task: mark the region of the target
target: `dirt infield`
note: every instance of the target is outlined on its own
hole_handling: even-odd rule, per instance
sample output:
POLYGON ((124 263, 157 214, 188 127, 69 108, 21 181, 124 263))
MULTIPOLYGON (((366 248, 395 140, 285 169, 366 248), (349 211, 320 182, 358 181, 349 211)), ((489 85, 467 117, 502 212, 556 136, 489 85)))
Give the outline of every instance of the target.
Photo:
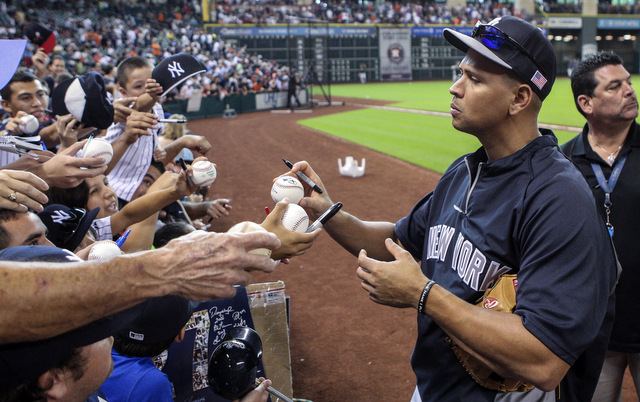
MULTIPOLYGON (((415 309, 396 309, 375 304, 368 299, 355 274, 358 261, 323 233, 313 247, 303 256, 293 259, 290 265, 279 265, 272 274, 254 274, 255 282, 283 280, 291 300, 290 332, 294 397, 309 399, 315 402, 353 401, 409 401, 415 385, 415 377, 409 365, 409 359, 416 335, 415 309)), ((288 170, 281 159, 308 160, 322 178, 333 200, 343 202, 345 210, 365 219, 394 221, 404 216, 419 199, 433 189, 440 175, 420 167, 296 124, 297 120, 356 109, 347 98, 346 105, 317 108, 310 114, 281 114, 262 112, 240 115, 235 120, 218 118, 189 122, 192 133, 206 136, 214 148, 208 155, 218 166, 218 178, 209 196, 232 198, 231 217, 214 222, 213 230, 224 231, 237 222, 248 220, 260 222, 265 218, 264 206, 274 207, 270 192, 272 179, 288 170), (358 160, 366 157, 366 176, 356 179, 339 175, 337 160, 349 155, 358 160)), ((385 105, 371 100, 370 104, 385 105)))

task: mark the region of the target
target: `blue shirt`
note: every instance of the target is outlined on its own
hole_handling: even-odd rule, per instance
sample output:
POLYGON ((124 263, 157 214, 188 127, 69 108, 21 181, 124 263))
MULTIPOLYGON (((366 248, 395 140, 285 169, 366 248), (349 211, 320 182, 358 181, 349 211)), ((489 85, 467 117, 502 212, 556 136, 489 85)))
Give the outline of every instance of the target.
POLYGON ((166 374, 157 369, 151 358, 143 358, 122 356, 112 349, 112 356, 114 364, 114 369, 112 374, 103 384, 101 389, 110 402, 126 401, 173 402, 172 391, 172 387, 166 374))

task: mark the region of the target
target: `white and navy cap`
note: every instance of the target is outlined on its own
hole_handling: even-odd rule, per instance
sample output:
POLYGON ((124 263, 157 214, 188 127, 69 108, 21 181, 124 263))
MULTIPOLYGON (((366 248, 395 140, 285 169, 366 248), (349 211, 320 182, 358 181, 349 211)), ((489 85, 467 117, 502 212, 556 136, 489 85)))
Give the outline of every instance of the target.
POLYGON ((487 24, 476 24, 471 37, 448 28, 444 29, 443 34, 446 40, 461 51, 466 52, 470 48, 496 63, 512 71, 525 83, 526 82, 543 101, 550 92, 556 77, 556 59, 554 49, 542 30, 519 18, 512 16, 498 17, 487 24))
POLYGON ((114 109, 111 100, 107 94, 105 83, 103 78, 99 73, 92 71, 81 76, 63 81, 55 87, 51 96, 51 104, 53 112, 57 115, 62 115, 71 114, 87 127, 94 127, 98 129, 106 129, 113 123, 114 113, 114 109))
POLYGON ((174 88, 193 76, 206 71, 206 66, 192 55, 187 53, 180 53, 166 58, 159 63, 153 70, 152 77, 162 86, 163 90, 161 97, 165 95, 174 88))

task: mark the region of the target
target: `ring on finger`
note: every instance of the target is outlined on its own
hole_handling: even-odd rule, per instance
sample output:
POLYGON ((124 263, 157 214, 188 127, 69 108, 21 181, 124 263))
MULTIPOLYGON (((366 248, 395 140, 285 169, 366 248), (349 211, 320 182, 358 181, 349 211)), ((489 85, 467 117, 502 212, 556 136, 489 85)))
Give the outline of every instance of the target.
POLYGON ((10 201, 15 202, 17 201, 17 196, 15 192, 11 192, 13 193, 10 193, 7 197, 10 201))

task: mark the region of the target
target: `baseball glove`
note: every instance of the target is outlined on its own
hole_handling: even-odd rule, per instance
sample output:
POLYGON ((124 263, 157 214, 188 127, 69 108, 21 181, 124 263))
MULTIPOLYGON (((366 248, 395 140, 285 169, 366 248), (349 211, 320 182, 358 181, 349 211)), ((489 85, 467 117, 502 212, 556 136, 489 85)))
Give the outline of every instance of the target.
MULTIPOLYGON (((477 383, 484 387, 502 392, 509 392, 518 391, 523 392, 530 391, 534 386, 518 379, 508 378, 504 378, 500 376, 487 366, 454 343, 451 339, 447 337, 447 341, 451 344, 452 348, 456 355, 467 371, 477 383)), ((507 313, 512 313, 516 304, 517 274, 502 275, 492 288, 486 290, 484 295, 476 305, 480 306, 484 308, 507 313)))

